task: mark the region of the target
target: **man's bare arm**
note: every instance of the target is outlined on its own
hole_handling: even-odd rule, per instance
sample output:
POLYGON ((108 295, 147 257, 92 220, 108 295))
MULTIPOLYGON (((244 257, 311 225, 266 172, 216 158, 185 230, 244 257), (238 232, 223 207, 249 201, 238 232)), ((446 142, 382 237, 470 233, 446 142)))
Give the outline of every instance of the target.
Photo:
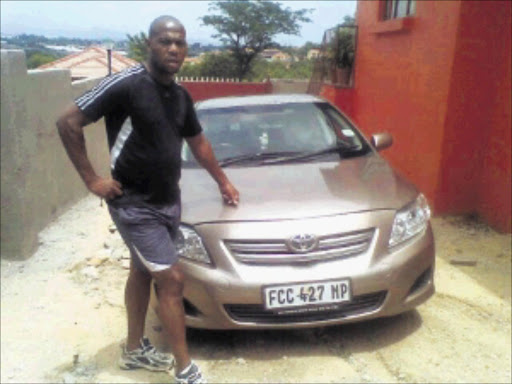
POLYGON ((202 133, 186 139, 187 142, 197 160, 209 173, 217 183, 224 201, 228 204, 238 206, 239 198, 239 192, 231 183, 218 163, 216 159, 210 143, 202 133))
POLYGON ((108 178, 103 178, 97 175, 88 159, 83 130, 83 127, 90 123, 89 120, 77 106, 74 104, 67 108, 58 120, 56 124, 63 144, 70 159, 87 187, 90 191, 98 196, 107 200, 111 199, 122 194, 121 185, 118 181, 108 178))

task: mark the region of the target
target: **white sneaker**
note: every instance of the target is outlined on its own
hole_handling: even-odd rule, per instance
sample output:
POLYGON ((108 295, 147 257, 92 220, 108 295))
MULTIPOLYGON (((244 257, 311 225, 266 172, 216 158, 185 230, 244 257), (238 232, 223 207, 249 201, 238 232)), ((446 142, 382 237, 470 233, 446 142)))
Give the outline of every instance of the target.
POLYGON ((198 366, 194 362, 190 362, 192 363, 180 373, 175 376, 175 382, 178 384, 206 384, 207 382, 205 378, 203 377, 201 372, 198 366))
POLYGON ((119 365, 121 369, 129 370, 142 368, 154 371, 171 371, 175 364, 174 358, 171 355, 159 352, 156 349, 150 342, 148 338, 145 337, 140 340, 141 347, 131 351, 127 351, 124 345, 122 349, 122 354, 119 360, 119 365))

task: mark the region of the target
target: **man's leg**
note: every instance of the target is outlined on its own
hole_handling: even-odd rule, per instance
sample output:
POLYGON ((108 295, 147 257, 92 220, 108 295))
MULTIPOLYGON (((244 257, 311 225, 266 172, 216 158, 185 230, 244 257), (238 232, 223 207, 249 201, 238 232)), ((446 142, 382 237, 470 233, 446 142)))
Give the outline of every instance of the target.
POLYGON ((133 369, 144 368, 153 371, 169 371, 174 367, 175 363, 174 359, 171 355, 158 352, 155 347, 151 344, 148 338, 144 337, 145 323, 151 289, 151 285, 152 277, 150 273, 137 266, 132 258, 129 275, 125 289, 125 300, 128 324, 128 330, 127 341, 119 361, 119 364, 122 369, 133 369))
POLYGON ((151 276, 149 273, 142 271, 135 267, 133 261, 130 263, 130 270, 125 289, 125 304, 127 313, 128 329, 126 348, 127 352, 140 348, 140 341, 144 335, 146 317, 150 294, 151 282, 151 276))
POLYGON ((142 367, 156 371, 164 363, 169 366, 174 365, 176 370, 175 380, 180 383, 195 383, 204 382, 201 372, 197 365, 192 363, 188 351, 186 339, 185 316, 183 304, 184 275, 177 264, 178 256, 173 240, 178 229, 180 208, 178 203, 164 207, 129 207, 117 209, 111 208, 112 216, 122 236, 132 253, 132 268, 126 290, 126 299, 129 322, 129 343, 135 343, 137 335, 144 331, 143 320, 146 313, 148 301, 148 285, 151 290, 151 279, 147 285, 137 271, 147 271, 154 280, 157 288, 157 296, 159 303, 159 317, 169 336, 169 342, 176 358, 172 361, 168 361, 156 353, 152 353, 156 359, 148 358, 147 353, 155 347, 142 348, 142 353, 134 359, 132 355, 138 351, 124 353, 120 361, 121 368, 130 369, 142 367), (141 289, 142 292, 131 292, 141 289))
POLYGON ((184 370, 191 363, 186 338, 185 317, 183 303, 183 296, 184 278, 179 266, 173 265, 171 268, 151 273, 156 283, 158 291, 159 311, 159 317, 170 338, 169 342, 173 350, 176 362, 176 372, 178 373, 184 370))
MULTIPOLYGON (((159 353, 144 335, 146 317, 150 295, 152 277, 147 267, 142 263, 135 251, 134 240, 139 242, 141 234, 144 239, 147 233, 155 232, 157 244, 165 243, 165 236, 168 236, 167 230, 159 225, 153 226, 147 224, 147 216, 141 215, 140 209, 116 208, 109 206, 109 210, 119 232, 131 254, 130 272, 125 287, 125 303, 127 315, 127 340, 119 360, 120 367, 127 370, 142 368, 154 371, 169 371, 174 365, 174 359, 169 354, 159 353), (144 233, 145 229, 149 232, 144 233)), ((146 245, 142 241, 141 248, 146 249, 146 245)), ((164 267, 170 268, 170 265, 164 267)))

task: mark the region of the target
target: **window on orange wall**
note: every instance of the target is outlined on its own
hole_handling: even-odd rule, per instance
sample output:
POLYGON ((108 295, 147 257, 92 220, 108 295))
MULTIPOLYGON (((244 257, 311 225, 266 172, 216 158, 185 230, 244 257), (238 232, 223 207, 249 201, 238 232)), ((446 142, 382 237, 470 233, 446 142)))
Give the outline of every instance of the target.
POLYGON ((392 19, 396 18, 400 18, 414 15, 416 6, 416 0, 385 0, 384 15, 384 20, 392 19))

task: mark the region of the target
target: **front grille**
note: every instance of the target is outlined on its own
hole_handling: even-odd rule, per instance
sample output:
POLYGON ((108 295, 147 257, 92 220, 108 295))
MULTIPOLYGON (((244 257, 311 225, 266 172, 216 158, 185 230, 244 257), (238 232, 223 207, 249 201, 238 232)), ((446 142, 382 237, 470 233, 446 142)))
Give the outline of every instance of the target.
POLYGON ((280 313, 276 311, 266 311, 262 305, 258 304, 232 304, 224 305, 225 310, 232 319, 239 322, 252 322, 264 324, 278 324, 319 321, 323 321, 368 313, 377 310, 381 306, 385 299, 387 291, 379 291, 379 292, 357 296, 353 297, 352 301, 348 303, 343 303, 332 309, 319 311, 314 308, 308 308, 306 312, 300 312, 296 309, 280 313))
POLYGON ((250 264, 277 264, 304 263, 320 261, 356 256, 367 251, 370 245, 376 230, 372 228, 368 230, 318 237, 318 245, 313 251, 305 253, 294 253, 288 247, 285 240, 225 240, 224 242, 231 254, 240 262, 250 264))

